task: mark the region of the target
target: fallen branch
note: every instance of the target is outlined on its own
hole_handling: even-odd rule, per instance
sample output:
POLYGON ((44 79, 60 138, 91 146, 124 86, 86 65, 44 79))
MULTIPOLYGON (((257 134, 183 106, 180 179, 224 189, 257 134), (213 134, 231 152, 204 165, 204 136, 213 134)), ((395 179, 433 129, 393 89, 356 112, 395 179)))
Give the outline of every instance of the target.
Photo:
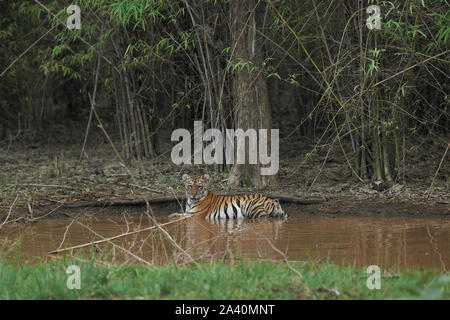
POLYGON ((17 194, 11 206, 10 207, 8 214, 4 221, 0 226, 0 228, 7 223, 7 222, 12 211, 12 209, 14 206, 19 196, 19 194, 17 194))
POLYGON ((197 265, 194 258, 176 242, 167 230, 160 225, 156 219, 153 211, 150 205, 147 200, 146 204, 147 206, 147 214, 152 220, 155 225, 160 231, 164 233, 174 247, 175 247, 187 256, 191 261, 192 262, 197 265), (151 216, 150 217, 149 212, 151 212, 151 216))
MULTIPOLYGON (((106 201, 84 201, 71 204, 66 204, 61 208, 75 208, 96 207, 122 206, 140 206, 146 205, 146 200, 108 200, 106 201)), ((176 201, 177 199, 182 200, 186 200, 186 196, 179 196, 178 198, 173 196, 166 196, 162 197, 158 197, 150 198, 148 200, 149 203, 160 203, 176 201)))
POLYGON ((149 262, 142 258, 136 255, 129 250, 126 249, 110 241, 111 238, 106 239, 99 234, 90 228, 86 225, 80 222, 81 221, 75 221, 79 224, 84 227, 88 230, 93 233, 97 236, 102 238, 102 240, 110 243, 115 247, 121 250, 135 258, 135 259, 144 263, 150 266, 152 265, 149 262))
POLYGON ((327 200, 321 199, 307 199, 287 194, 271 193, 270 193, 266 195, 273 199, 277 199, 281 202, 288 203, 292 203, 302 205, 310 205, 322 203, 326 201, 327 200))
POLYGON ((130 235, 151 230, 179 222, 187 219, 191 217, 188 216, 187 217, 183 217, 179 219, 168 222, 163 224, 157 225, 153 225, 153 226, 138 230, 130 232, 123 233, 112 237, 106 238, 99 240, 86 243, 79 245, 61 249, 53 250, 55 251, 48 252, 49 255, 53 254, 57 254, 59 253, 90 246, 102 243, 111 241, 112 240, 124 237, 130 235))
POLYGON ((45 217, 51 214, 63 206, 64 203, 61 203, 60 205, 53 209, 49 212, 45 214, 38 217, 33 218, 29 219, 26 220, 31 221, 35 221, 45 217))
MULTIPOLYGON (((74 208, 97 207, 122 206, 142 206, 146 205, 146 200, 118 200, 96 201, 86 201, 69 204, 64 204, 61 208, 74 208)), ((302 205, 309 205, 322 203, 326 200, 320 199, 309 199, 301 198, 294 196, 286 194, 272 193, 268 193, 267 196, 274 199, 278 199, 282 202, 287 203, 292 203, 302 205)), ((179 196, 166 196, 149 198, 147 201, 151 204, 160 203, 179 201, 186 201, 186 195, 181 195, 179 196)), ((231 195, 229 194, 221 194, 224 195, 231 195)))
POLYGON ((270 239, 266 236, 257 232, 253 229, 251 229, 252 232, 264 238, 268 243, 273 250, 280 254, 283 258, 283 260, 287 267, 295 273, 301 278, 299 279, 303 279, 303 277, 301 273, 290 265, 289 261, 286 255, 286 254, 276 247, 274 245, 270 239))

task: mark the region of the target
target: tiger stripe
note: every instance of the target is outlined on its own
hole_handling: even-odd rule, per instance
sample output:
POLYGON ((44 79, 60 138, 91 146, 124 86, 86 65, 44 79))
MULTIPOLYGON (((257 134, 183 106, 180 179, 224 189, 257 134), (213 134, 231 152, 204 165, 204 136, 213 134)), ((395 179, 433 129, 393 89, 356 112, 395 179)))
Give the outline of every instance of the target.
POLYGON ((281 207, 279 201, 260 194, 251 194, 231 196, 225 196, 213 194, 207 190, 206 185, 209 176, 205 175, 202 177, 194 179, 185 174, 182 181, 185 181, 187 200, 186 209, 186 213, 202 216, 208 219, 232 219, 247 218, 254 219, 262 217, 287 217, 287 215, 281 207))

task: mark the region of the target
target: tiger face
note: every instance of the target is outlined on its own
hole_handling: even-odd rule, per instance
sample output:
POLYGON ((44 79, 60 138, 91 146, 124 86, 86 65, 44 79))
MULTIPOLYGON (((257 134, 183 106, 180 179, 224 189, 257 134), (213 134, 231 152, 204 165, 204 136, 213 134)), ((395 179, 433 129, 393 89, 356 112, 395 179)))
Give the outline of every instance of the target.
POLYGON ((273 199, 272 202, 274 206, 273 211, 271 215, 274 216, 282 216, 280 217, 286 216, 287 218, 287 215, 283 209, 282 210, 281 205, 278 199, 273 199))
POLYGON ((182 180, 184 181, 186 189, 186 194, 188 198, 194 201, 200 201, 204 199, 208 193, 206 186, 209 179, 209 175, 207 174, 206 174, 199 178, 191 178, 189 175, 185 174, 182 176, 182 180))

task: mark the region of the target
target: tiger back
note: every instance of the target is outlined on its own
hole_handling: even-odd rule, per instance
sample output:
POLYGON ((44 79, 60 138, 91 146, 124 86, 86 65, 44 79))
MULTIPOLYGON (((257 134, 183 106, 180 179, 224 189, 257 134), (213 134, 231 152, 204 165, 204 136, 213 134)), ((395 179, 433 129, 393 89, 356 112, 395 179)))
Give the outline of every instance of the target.
POLYGON ((229 196, 217 195, 208 191, 206 185, 210 176, 206 174, 199 178, 191 178, 185 173, 182 178, 185 183, 187 199, 186 210, 186 214, 194 214, 209 219, 228 219, 249 218, 253 219, 263 217, 287 217, 287 215, 281 207, 279 201, 260 194, 253 194, 229 196))

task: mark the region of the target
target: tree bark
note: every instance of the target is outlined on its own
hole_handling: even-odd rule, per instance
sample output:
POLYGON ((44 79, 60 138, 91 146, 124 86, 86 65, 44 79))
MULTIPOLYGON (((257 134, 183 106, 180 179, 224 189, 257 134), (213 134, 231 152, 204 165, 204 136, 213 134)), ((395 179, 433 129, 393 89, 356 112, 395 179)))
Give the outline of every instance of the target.
MULTIPOLYGON (((248 65, 236 71, 233 80, 233 95, 235 118, 235 127, 242 130, 253 129, 268 129, 268 147, 269 153, 271 144, 270 138, 271 118, 266 79, 261 68, 264 54, 263 41, 257 30, 262 26, 264 11, 263 4, 258 6, 255 0, 245 1, 234 0, 230 1, 232 50, 231 52, 233 65, 243 63, 248 65)), ((231 170, 228 183, 232 186, 250 186, 258 188, 262 188, 277 181, 276 175, 264 176, 260 174, 261 165, 258 158, 258 164, 248 164, 249 157, 248 152, 248 145, 245 149, 246 157, 246 164, 234 164, 231 170)))

